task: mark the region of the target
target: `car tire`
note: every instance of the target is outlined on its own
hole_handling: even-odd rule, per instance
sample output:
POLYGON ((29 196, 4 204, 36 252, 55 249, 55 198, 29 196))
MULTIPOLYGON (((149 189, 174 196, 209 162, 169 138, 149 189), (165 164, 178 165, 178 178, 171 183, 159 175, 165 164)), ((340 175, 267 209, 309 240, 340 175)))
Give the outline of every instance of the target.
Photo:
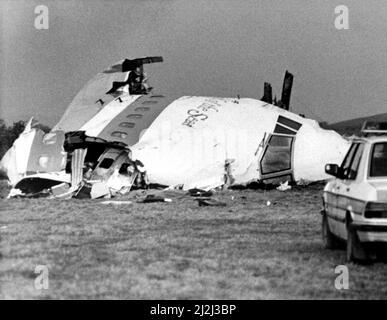
POLYGON ((326 213, 325 213, 323 214, 322 215, 322 238, 324 246, 327 249, 338 249, 340 246, 340 242, 338 238, 332 233, 329 227, 328 220, 326 213))
POLYGON ((347 241, 347 247, 346 254, 348 263, 349 262, 355 262, 362 263, 367 262, 368 258, 368 255, 365 248, 364 244, 361 243, 355 228, 353 227, 352 223, 348 223, 347 226, 347 234, 348 232, 347 241))

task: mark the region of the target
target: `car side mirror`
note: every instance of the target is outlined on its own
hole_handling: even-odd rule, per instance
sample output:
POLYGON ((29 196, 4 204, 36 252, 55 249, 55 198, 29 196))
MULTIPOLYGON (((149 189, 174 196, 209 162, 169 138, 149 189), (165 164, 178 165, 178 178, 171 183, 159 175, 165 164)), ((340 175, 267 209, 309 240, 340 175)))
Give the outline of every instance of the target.
POLYGON ((339 177, 339 166, 336 164, 326 164, 325 167, 325 171, 326 173, 335 177, 339 177))

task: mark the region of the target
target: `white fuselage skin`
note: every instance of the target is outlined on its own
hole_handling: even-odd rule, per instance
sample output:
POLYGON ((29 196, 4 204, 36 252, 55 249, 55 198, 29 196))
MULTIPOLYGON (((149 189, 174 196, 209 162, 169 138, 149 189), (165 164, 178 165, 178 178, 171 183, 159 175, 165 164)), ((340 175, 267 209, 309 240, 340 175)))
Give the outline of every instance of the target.
POLYGON ((231 170, 235 184, 243 184, 261 179, 260 164, 264 147, 260 147, 264 139, 268 139, 269 135, 274 134, 278 119, 281 115, 302 125, 294 136, 292 156, 292 166, 294 179, 312 181, 323 180, 329 177, 324 171, 324 163, 339 161, 348 150, 350 143, 335 132, 321 129, 316 121, 304 118, 285 110, 258 100, 245 98, 241 99, 205 97, 181 97, 173 102, 158 116, 140 139, 138 143, 131 147, 133 156, 143 162, 148 173, 151 182, 172 186, 177 185, 184 185, 184 189, 193 188, 209 189, 223 185, 225 161, 231 161, 231 170))
MULTIPOLYGON (((133 158, 142 161, 150 182, 170 186, 182 185, 184 189, 196 188, 209 189, 224 186, 226 172, 232 177, 231 184, 245 185, 251 182, 280 177, 291 180, 316 181, 329 178, 324 169, 324 164, 341 161, 351 144, 336 132, 322 129, 315 120, 300 117, 296 114, 259 100, 246 98, 238 99, 230 98, 184 96, 169 103, 141 133, 137 143, 129 146, 132 152, 133 158), (278 145, 274 156, 265 151, 272 136, 280 137, 281 141, 278 145), (263 173, 262 160, 266 155, 274 170, 263 173), (276 165, 276 161, 290 164, 283 170, 276 165), (289 152, 288 146, 284 145, 286 138, 292 139, 289 152), (276 131, 280 126, 285 133, 276 131), (284 119, 285 123, 280 123, 280 119, 284 119)), ((67 112, 57 126, 57 130, 66 128, 71 131, 84 130, 88 136, 100 137, 101 132, 107 132, 105 139, 115 141, 113 134, 115 130, 123 131, 128 136, 132 134, 131 128, 121 127, 129 120, 125 112, 141 97, 122 94, 119 100, 115 99, 103 106, 89 111, 91 115, 83 113, 84 107, 67 112), (110 126, 117 121, 117 128, 110 126)), ((29 171, 25 167, 18 169, 23 177, 29 171)), ((151 110, 156 105, 152 104, 137 108, 151 110)), ((30 152, 24 152, 23 157, 27 161, 30 156, 30 152)), ((144 117, 151 111, 143 111, 144 117)), ((9 159, 7 164, 12 164, 13 160, 9 159)), ((136 123, 136 129, 141 123, 136 123)), ((48 154, 51 158, 56 155, 48 154)))

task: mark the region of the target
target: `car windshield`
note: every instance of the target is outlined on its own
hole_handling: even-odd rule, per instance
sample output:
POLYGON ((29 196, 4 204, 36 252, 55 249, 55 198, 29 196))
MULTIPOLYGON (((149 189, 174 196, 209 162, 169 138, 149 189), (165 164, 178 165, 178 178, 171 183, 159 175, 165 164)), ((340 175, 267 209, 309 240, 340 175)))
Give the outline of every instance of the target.
POLYGON ((384 143, 375 143, 372 149, 371 160, 370 173, 370 177, 387 177, 387 142, 382 142, 384 143))

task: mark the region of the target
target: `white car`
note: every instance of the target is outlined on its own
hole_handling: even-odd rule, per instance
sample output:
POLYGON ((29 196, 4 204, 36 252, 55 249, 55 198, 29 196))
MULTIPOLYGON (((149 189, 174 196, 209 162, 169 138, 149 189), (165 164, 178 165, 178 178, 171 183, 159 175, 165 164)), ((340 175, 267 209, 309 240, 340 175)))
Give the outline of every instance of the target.
POLYGON ((324 189, 322 217, 322 234, 325 247, 331 249, 338 248, 342 240, 346 241, 347 255, 347 260, 358 262, 368 260, 374 256, 374 251, 377 243, 387 243, 387 135, 354 139, 340 167, 336 164, 327 164, 325 168, 326 173, 336 177, 327 183, 324 189))

